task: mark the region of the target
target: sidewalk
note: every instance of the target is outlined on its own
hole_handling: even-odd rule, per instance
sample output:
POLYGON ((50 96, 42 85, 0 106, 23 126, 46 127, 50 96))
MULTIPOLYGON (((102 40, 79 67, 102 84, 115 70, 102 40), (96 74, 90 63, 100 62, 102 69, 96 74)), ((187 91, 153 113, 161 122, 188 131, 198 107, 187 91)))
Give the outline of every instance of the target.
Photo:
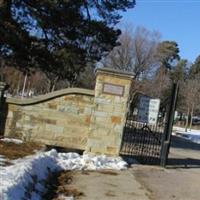
POLYGON ((90 172, 84 172, 86 173, 77 172, 73 178, 73 185, 77 188, 82 192, 84 193, 84 196, 82 196, 78 199, 85 200, 149 200, 148 195, 148 191, 144 188, 141 185, 135 178, 133 174, 131 169, 123 171, 112 171, 90 172))

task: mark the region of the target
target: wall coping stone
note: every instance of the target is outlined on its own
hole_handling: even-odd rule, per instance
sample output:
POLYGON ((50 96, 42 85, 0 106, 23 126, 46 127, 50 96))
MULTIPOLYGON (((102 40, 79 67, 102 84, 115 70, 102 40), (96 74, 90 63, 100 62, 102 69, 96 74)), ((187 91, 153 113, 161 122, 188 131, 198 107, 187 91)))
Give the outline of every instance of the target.
POLYGON ((75 94, 79 95, 94 96, 94 90, 85 89, 79 88, 68 88, 60 90, 45 94, 46 95, 40 95, 36 97, 32 98, 25 99, 17 98, 7 97, 6 102, 10 104, 21 105, 29 105, 36 104, 38 103, 47 101, 55 98, 58 97, 66 95, 75 94))
POLYGON ((134 77, 134 73, 132 73, 125 71, 115 69, 103 67, 101 68, 97 68, 96 71, 96 75, 99 73, 106 74, 110 74, 108 75, 120 77, 127 79, 131 79, 131 81, 134 77))

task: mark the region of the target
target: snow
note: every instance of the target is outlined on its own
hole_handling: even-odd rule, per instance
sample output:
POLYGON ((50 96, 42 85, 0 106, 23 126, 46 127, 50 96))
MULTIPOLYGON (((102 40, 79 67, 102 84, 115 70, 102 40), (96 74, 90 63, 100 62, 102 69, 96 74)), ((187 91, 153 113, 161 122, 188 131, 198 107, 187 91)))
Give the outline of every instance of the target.
POLYGON ((0 155, 0 166, 3 166, 7 160, 3 155, 0 155))
POLYGON ((200 130, 196 130, 192 129, 190 130, 188 129, 187 133, 184 128, 178 127, 173 127, 173 134, 175 134, 175 135, 191 141, 195 143, 196 143, 200 144, 200 130))
MULTIPOLYGON (((89 170, 108 169, 112 169, 119 170, 126 169, 128 164, 119 157, 108 157, 104 155, 100 155, 98 156, 85 154, 81 156, 76 153, 58 153, 55 149, 47 152, 38 152, 37 154, 20 159, 14 161, 12 166, 0 167, 0 200, 13 200, 18 199, 37 200, 41 199, 40 194, 45 191, 44 182, 50 172, 57 170, 89 170)), ((73 200, 73 197, 66 197, 62 199, 73 200)))
POLYGON ((84 155, 80 157, 79 154, 73 153, 59 153, 59 157, 58 161, 59 165, 60 166, 64 169, 69 170, 76 170, 74 169, 83 170, 91 170, 110 169, 118 170, 125 169, 127 164, 125 161, 124 161, 119 157, 108 157, 104 155, 94 156, 95 155, 84 154, 84 155))
POLYGON ((63 200, 75 200, 73 196, 67 197, 63 195, 60 195, 58 198, 58 199, 63 200))
POLYGON ((1 141, 6 142, 11 142, 16 144, 20 144, 24 142, 23 141, 18 139, 10 138, 2 138, 1 140, 0 138, 1 141))

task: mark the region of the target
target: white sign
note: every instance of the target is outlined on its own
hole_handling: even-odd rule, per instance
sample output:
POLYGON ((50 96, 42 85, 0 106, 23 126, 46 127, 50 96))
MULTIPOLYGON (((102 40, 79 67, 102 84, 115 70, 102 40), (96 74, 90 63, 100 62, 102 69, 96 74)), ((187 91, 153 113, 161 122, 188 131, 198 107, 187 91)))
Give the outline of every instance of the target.
POLYGON ((152 124, 156 124, 157 122, 158 115, 159 111, 160 103, 160 99, 153 99, 149 97, 143 96, 141 96, 139 103, 138 113, 137 120, 140 122, 152 124))

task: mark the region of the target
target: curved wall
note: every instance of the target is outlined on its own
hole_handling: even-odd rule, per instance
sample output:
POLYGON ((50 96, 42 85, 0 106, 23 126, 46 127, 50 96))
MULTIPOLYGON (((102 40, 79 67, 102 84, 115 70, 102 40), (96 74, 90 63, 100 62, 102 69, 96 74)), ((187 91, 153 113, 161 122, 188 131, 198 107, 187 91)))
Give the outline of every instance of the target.
POLYGON ((83 89, 77 88, 70 88, 61 90, 44 95, 39 96, 35 98, 28 99, 6 98, 7 112, 7 117, 5 127, 5 136, 23 138, 24 140, 41 142, 48 145, 52 145, 64 147, 84 150, 86 146, 89 132, 90 120, 94 105, 94 91, 90 90, 83 89))

